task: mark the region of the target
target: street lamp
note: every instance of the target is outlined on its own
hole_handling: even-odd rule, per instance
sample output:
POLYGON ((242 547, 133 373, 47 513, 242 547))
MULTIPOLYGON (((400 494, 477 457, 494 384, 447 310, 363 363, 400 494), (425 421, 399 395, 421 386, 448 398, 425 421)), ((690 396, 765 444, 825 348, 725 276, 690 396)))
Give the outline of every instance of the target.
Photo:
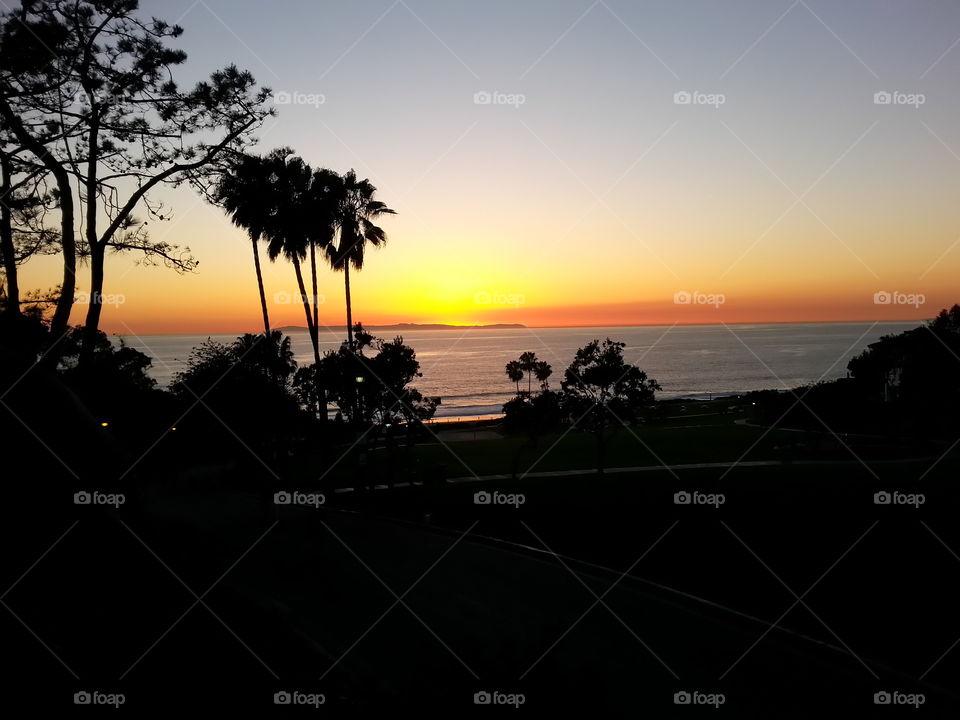
MULTIPOLYGON (((356 417, 355 419, 358 423, 362 421, 362 399, 359 387, 356 396, 356 417)), ((360 375, 355 377, 355 382, 359 385, 365 382, 365 377, 360 375)))

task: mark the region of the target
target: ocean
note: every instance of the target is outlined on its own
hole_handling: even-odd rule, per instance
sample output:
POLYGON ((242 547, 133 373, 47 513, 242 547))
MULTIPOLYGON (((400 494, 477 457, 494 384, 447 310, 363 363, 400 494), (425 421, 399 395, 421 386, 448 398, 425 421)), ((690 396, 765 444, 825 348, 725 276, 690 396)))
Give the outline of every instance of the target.
MULTIPOLYGON (((880 337, 916 327, 916 322, 876 323, 828 323, 677 326, 404 330, 403 341, 415 348, 423 376, 413 383, 426 396, 441 396, 437 418, 473 418, 499 414, 503 403, 512 397, 515 385, 504 374, 505 363, 530 350, 552 365, 551 387, 556 389, 577 348, 594 339, 610 338, 625 343, 625 360, 638 365, 663 387, 657 397, 703 399, 761 389, 782 389, 845 376, 847 361, 880 337)), ((125 342, 153 357, 152 376, 164 387, 183 366, 192 348, 209 338, 229 343, 236 335, 124 335, 125 342)), ((297 363, 308 364, 313 360, 306 330, 290 330, 297 363)), ((338 348, 342 338, 329 330, 321 335, 322 351, 338 348)), ((390 339, 397 331, 371 331, 390 339)))

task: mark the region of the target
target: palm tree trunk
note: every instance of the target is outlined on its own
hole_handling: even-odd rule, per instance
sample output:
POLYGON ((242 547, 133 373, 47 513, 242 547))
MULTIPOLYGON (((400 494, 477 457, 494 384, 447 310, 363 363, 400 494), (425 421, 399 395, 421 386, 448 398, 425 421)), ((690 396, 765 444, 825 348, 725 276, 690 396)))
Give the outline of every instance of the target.
POLYGON ((320 413, 321 422, 326 422, 327 418, 327 408, 325 400, 325 395, 320 374, 319 331, 319 323, 318 306, 319 302, 318 293, 318 283, 314 241, 310 241, 310 255, 313 297, 313 335, 314 353, 316 365, 316 376, 315 380, 317 387, 318 396, 321 404, 320 413))
POLYGON ((346 306, 346 317, 348 340, 348 347, 352 350, 354 346, 353 332, 351 296, 350 285, 349 262, 348 260, 344 267, 345 286, 346 306))
POLYGON ((320 375, 320 359, 318 331, 312 319, 310 306, 299 260, 295 255, 292 260, 294 267, 312 345, 315 363, 315 379, 318 396, 318 417, 321 423, 325 423, 327 419, 327 409, 325 393, 320 375))
POLYGON ((312 280, 313 302, 313 323, 318 332, 319 323, 318 310, 318 285, 317 270, 315 254, 315 242, 310 241, 310 256, 312 280))
POLYGON ((294 257, 293 262, 299 290, 305 314, 308 330, 313 348, 315 362, 319 364, 320 360, 319 350, 318 335, 312 317, 309 299, 307 295, 301 266, 298 258, 294 257))
POLYGON ((270 334, 270 327, 266 299, 259 256, 258 243, 255 239, 252 242, 255 265, 257 279, 263 319, 265 336, 270 334))

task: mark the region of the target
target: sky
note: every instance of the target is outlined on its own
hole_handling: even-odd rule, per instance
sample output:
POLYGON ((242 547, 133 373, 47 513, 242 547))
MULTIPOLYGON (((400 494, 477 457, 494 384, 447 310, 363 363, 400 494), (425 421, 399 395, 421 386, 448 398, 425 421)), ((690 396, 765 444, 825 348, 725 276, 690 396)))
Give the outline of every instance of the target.
MULTIPOLYGON (((190 56, 177 78, 185 85, 230 62, 246 68, 273 91, 278 114, 261 129, 259 150, 288 145, 315 167, 354 168, 398 214, 383 221, 389 240, 352 279, 354 319, 366 322, 520 323, 535 326, 922 319, 960 300, 960 92, 960 5, 950 1, 825 0, 641 0, 276 0, 144 0, 141 11, 184 26, 178 43, 190 56)), ((221 211, 183 188, 159 196, 173 208, 172 221, 151 224, 153 237, 189 247, 200 261, 197 273, 183 276, 118 255, 108 261, 102 329, 120 333, 255 332, 261 324, 250 242, 221 211)), ((291 265, 281 262, 264 267, 272 325, 305 325, 291 265)), ((343 277, 325 269, 321 277, 321 324, 344 323, 343 277)), ((47 287, 58 282, 58 259, 47 257, 24 267, 22 287, 47 287)), ((72 320, 82 322, 82 302, 72 320)))

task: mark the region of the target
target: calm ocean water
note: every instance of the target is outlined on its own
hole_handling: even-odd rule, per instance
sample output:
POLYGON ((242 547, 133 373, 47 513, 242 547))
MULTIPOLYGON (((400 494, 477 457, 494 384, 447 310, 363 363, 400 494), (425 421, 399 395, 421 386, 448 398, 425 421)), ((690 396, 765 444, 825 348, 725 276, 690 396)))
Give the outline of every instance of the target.
MULTIPOLYGON (((425 395, 443 398, 437 417, 472 417, 499 413, 503 403, 511 397, 514 386, 504 375, 504 365, 525 351, 533 351, 553 366, 552 387, 559 389, 560 380, 576 349, 593 339, 611 338, 626 343, 625 358, 643 369, 663 386, 660 398, 701 397, 769 388, 780 389, 845 376, 847 361, 879 337, 915 327, 918 323, 810 323, 708 326, 615 327, 482 330, 419 330, 403 332, 404 341, 416 350, 423 375, 414 384, 425 395)), ((210 338, 228 343, 235 335, 150 335, 124 337, 129 344, 154 358, 152 374, 163 387, 183 367, 192 347, 210 338)), ((307 364, 313 359, 306 330, 292 330, 290 334, 298 363, 307 364)), ((330 331, 322 336, 322 350, 337 348, 342 338, 330 331)), ((372 331, 392 338, 394 331, 372 331)))

